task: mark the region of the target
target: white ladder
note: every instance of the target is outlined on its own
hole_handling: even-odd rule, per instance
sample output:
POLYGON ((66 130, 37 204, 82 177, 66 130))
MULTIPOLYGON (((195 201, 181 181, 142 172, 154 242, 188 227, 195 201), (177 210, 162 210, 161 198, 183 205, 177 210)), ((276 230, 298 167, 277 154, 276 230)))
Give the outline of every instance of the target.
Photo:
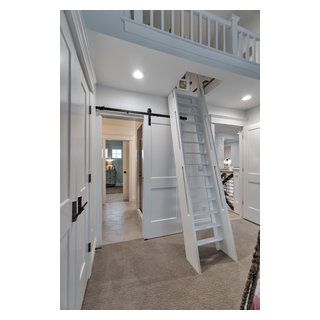
POLYGON ((237 261, 237 257, 232 230, 220 175, 215 147, 203 88, 199 87, 198 94, 181 90, 173 89, 168 98, 173 145, 181 213, 185 247, 187 259, 197 272, 201 274, 201 269, 198 246, 215 243, 217 250, 222 250, 234 260, 237 261), (210 237, 206 234, 201 235, 202 230, 210 230, 205 233, 211 233, 210 237), (187 120, 180 119, 180 116, 187 117, 187 120))

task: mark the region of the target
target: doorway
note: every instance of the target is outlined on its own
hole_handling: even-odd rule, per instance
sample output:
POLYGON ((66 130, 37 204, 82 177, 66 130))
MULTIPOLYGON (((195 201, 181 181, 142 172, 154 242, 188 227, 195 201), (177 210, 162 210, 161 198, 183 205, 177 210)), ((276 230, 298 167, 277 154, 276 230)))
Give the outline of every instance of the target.
POLYGON ((217 155, 220 169, 221 177, 225 195, 226 202, 228 206, 229 214, 231 220, 240 218, 242 213, 242 189, 240 169, 241 167, 240 159, 241 159, 240 153, 241 147, 240 148, 242 131, 242 126, 219 124, 214 124, 214 133, 217 150, 217 155))
POLYGON ((136 119, 103 117, 102 122, 103 150, 104 154, 103 161, 103 191, 104 197, 103 202, 102 225, 102 245, 120 242, 142 238, 142 222, 137 209, 137 170, 138 166, 137 157, 137 127, 143 123, 136 119))
POLYGON ((105 140, 105 175, 106 198, 106 202, 125 201, 129 201, 129 141, 121 140, 105 140))

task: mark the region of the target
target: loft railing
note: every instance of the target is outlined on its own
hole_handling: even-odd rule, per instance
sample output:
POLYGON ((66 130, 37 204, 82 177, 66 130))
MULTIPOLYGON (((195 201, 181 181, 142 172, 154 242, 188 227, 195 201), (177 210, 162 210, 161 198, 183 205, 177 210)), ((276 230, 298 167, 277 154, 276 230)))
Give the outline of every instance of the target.
POLYGON ((250 31, 238 25, 239 17, 232 15, 230 21, 221 18, 205 11, 191 10, 132 10, 129 17, 138 24, 142 24, 148 27, 157 29, 168 34, 215 50, 241 58, 254 63, 260 63, 260 35, 250 31))

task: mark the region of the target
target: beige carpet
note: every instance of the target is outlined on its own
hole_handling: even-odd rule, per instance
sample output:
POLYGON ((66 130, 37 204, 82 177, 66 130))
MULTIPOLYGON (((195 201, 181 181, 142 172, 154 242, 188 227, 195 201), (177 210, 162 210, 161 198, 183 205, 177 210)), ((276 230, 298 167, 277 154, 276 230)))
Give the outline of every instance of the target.
POLYGON ((82 308, 87 309, 187 309, 199 310, 204 309, 214 310, 219 309, 239 309, 242 294, 245 284, 258 232, 259 226, 242 219, 231 220, 237 249, 239 262, 235 263, 227 256, 223 252, 219 252, 211 245, 200 247, 200 253, 202 269, 202 274, 198 275, 186 260, 182 234, 169 236, 145 241, 141 239, 107 245, 96 251, 91 279, 89 280, 82 308))

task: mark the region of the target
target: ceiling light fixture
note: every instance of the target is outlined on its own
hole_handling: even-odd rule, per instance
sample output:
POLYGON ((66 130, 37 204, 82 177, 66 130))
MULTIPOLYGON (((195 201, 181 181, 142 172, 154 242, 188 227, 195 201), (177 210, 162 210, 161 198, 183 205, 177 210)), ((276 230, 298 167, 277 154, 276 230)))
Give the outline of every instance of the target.
POLYGON ((143 73, 141 71, 137 70, 132 74, 135 79, 142 79, 143 77, 143 73))
POLYGON ((250 95, 246 95, 240 99, 243 101, 246 101, 251 99, 253 97, 250 95))

